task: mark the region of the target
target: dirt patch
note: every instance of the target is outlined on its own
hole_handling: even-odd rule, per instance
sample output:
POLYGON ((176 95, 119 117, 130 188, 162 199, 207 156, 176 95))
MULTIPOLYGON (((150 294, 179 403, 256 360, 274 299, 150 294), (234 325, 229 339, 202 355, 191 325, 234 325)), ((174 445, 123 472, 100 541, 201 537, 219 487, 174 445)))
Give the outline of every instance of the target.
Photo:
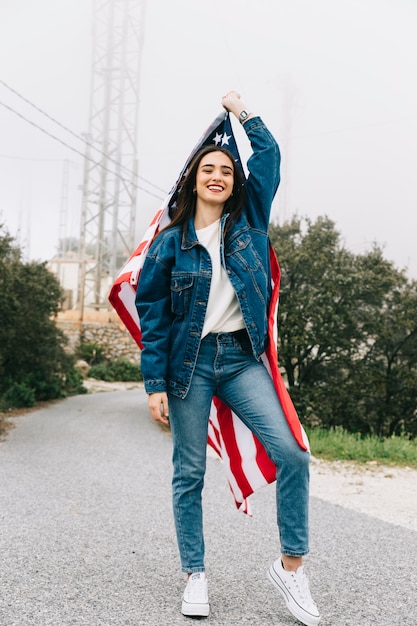
POLYGON ((311 495, 351 509, 412 530, 417 531, 417 470, 413 468, 384 466, 374 462, 359 464, 343 461, 330 462, 312 458, 311 467, 311 495))
POLYGON ((14 423, 9 420, 9 418, 14 416, 10 416, 8 413, 6 417, 4 413, 0 413, 0 442, 5 440, 8 431, 14 427, 14 423))
POLYGON ((143 382, 137 382, 133 381, 129 382, 109 382, 92 378, 86 378, 83 382, 83 386, 87 389, 89 393, 93 393, 110 391, 129 390, 143 388, 144 385, 143 382))

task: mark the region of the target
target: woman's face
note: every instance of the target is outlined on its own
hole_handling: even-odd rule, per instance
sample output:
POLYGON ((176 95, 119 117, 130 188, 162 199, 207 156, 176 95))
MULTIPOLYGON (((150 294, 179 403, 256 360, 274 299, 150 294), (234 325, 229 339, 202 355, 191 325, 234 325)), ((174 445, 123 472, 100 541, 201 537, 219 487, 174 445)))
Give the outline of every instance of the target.
POLYGON ((231 195, 233 191, 234 179, 234 169, 233 164, 227 155, 221 152, 214 152, 207 153, 201 160, 197 170, 195 187, 198 199, 207 203, 224 204, 231 195))

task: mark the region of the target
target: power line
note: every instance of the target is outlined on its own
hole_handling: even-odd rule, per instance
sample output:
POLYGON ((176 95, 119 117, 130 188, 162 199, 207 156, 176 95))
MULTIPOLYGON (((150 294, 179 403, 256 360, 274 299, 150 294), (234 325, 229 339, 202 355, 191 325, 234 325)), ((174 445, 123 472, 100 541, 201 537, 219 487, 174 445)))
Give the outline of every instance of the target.
MULTIPOLYGON (((145 178, 136 173, 133 172, 111 157, 90 142, 84 137, 78 134, 42 109, 38 106, 2 80, 0 78, 0 84, 3 86, 30 106, 78 140, 87 145, 112 162, 128 173, 142 180, 156 189, 166 194, 166 191, 145 178)), ((139 185, 137 189, 142 189, 139 185)))
MULTIPOLYGON (((89 157, 79 150, 70 145, 52 133, 43 128, 36 123, 29 119, 19 112, 5 103, 0 101, 0 106, 2 106, 45 134, 70 150, 99 167, 100 167, 114 176, 116 176, 125 183, 129 182, 120 175, 111 170, 100 163, 95 161, 93 158, 89 157)), ((133 183, 136 188, 158 199, 162 200, 165 198, 154 193, 137 184, 133 183)))

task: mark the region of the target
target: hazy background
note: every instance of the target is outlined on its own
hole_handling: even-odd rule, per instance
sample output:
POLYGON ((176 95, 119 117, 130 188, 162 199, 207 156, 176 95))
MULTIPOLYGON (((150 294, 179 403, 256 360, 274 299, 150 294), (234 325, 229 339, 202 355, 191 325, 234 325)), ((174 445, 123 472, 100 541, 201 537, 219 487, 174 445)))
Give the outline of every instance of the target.
MULTIPOLYGON (((260 113, 281 145, 284 159, 283 180, 272 215, 282 221, 296 213, 314 218, 325 214, 334 220, 348 248, 357 253, 368 250, 374 241, 385 247, 385 256, 399 267, 408 267, 410 276, 417 278, 417 186, 417 1, 411 0, 213 0, 146 0, 145 45, 142 58, 139 148, 139 174, 168 192, 195 141, 220 110, 221 94, 237 88, 250 110, 260 113)), ((88 0, 0 0, 0 80, 77 133, 87 132, 92 50, 92 2, 88 0)), ((28 259, 48 259, 54 255, 58 241, 64 159, 70 159, 68 236, 79 236, 83 158, 0 105, 0 218, 23 245, 28 259)), ((42 116, 0 83, 0 101, 83 153, 83 144, 42 116)), ((145 192, 139 192, 138 238, 161 201, 145 192)), ((248 156, 244 142, 241 156, 248 156)), ((238 126, 237 139, 244 139, 238 126)))

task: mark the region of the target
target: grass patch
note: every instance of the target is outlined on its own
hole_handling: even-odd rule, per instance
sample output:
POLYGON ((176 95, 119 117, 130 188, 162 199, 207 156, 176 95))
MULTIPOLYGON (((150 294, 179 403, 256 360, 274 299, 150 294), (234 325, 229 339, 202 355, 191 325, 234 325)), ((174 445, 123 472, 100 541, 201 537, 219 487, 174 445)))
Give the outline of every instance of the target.
POLYGON ((372 461, 386 465, 399 465, 413 467, 417 467, 417 441, 403 437, 395 436, 387 438, 380 438, 376 436, 366 436, 359 434, 353 434, 341 429, 324 430, 316 428, 317 429, 307 429, 312 454, 318 458, 329 460, 346 460, 364 463, 372 461))

